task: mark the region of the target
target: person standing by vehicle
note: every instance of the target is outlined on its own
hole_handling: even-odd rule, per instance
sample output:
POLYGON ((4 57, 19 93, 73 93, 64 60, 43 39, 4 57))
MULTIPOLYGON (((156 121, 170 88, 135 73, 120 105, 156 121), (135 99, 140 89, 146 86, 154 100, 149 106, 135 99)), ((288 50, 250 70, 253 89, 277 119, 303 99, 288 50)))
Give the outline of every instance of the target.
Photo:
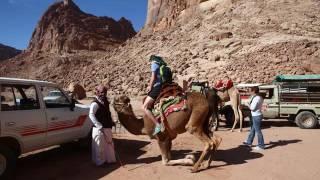
POLYGON ((104 85, 100 85, 95 88, 95 92, 96 96, 94 100, 91 104, 90 109, 89 116, 94 126, 92 132, 92 159, 94 163, 98 166, 103 165, 105 162, 110 163, 116 162, 114 146, 112 138, 112 126, 114 126, 114 123, 112 119, 111 114, 109 107, 109 103, 106 96, 107 94, 107 89, 104 85))
POLYGON ((247 145, 251 146, 253 142, 255 135, 256 133, 258 137, 258 145, 254 148, 252 149, 256 150, 261 151, 259 150, 264 150, 265 146, 264 142, 264 138, 261 129, 261 124, 263 117, 262 111, 263 99, 259 94, 259 88, 256 86, 253 87, 249 89, 252 95, 251 102, 249 103, 249 107, 251 111, 252 120, 252 124, 249 135, 248 136, 247 141, 244 142, 245 145, 247 145))

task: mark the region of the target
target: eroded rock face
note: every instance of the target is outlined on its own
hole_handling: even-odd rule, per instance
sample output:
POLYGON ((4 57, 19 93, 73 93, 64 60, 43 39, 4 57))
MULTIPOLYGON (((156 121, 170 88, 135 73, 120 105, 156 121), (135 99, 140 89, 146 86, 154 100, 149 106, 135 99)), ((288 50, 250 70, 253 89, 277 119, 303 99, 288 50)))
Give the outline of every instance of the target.
POLYGON ((18 50, 14 48, 1 44, 0 45, 0 61, 3 60, 11 58, 21 53, 21 50, 18 50))
POLYGON ((145 28, 150 28, 156 30, 161 30, 166 29, 174 25, 178 17, 182 11, 190 7, 197 5, 202 2, 207 1, 205 0, 153 0, 148 0, 148 9, 147 18, 145 26, 145 28))
POLYGON ((49 7, 42 17, 33 33, 28 49, 28 51, 35 52, 47 52, 54 53, 69 52, 73 50, 108 50, 118 46, 129 38, 133 37, 136 33, 132 26, 131 22, 122 17, 118 22, 108 17, 98 17, 84 13, 72 0, 63 0, 65 1, 55 3, 49 7))
POLYGON ((199 81, 208 81, 212 84, 219 79, 231 78, 235 83, 271 83, 276 75, 283 74, 309 74, 320 73, 320 13, 320 2, 312 0, 297 1, 293 0, 281 0, 277 1, 265 0, 211 0, 197 5, 199 14, 188 16, 191 8, 181 12, 175 26, 167 30, 145 33, 141 33, 110 52, 98 51, 79 51, 73 53, 61 55, 57 54, 39 54, 35 56, 29 56, 28 52, 6 61, 0 62, 0 76, 37 79, 53 81, 66 88, 72 82, 80 82, 87 92, 93 91, 94 87, 104 82, 108 82, 110 95, 126 93, 128 95, 145 95, 147 86, 151 76, 149 60, 150 55, 155 54, 162 56, 172 69, 175 81, 180 83, 184 80, 199 81), (184 17, 188 17, 185 22, 184 17))

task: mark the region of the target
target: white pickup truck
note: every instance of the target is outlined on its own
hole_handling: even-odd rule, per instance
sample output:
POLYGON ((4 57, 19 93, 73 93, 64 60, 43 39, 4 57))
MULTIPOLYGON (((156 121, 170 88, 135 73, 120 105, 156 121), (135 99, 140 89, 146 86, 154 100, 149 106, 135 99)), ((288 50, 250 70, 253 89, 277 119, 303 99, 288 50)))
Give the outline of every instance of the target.
POLYGON ((6 179, 14 170, 17 159, 21 154, 48 147, 86 138, 90 135, 92 124, 88 117, 89 107, 84 105, 75 104, 75 100, 71 99, 59 86, 53 83, 42 81, 8 78, 4 78, 0 77, 0 152, 0 179, 6 179), (50 97, 53 91, 56 94, 55 98, 50 97))

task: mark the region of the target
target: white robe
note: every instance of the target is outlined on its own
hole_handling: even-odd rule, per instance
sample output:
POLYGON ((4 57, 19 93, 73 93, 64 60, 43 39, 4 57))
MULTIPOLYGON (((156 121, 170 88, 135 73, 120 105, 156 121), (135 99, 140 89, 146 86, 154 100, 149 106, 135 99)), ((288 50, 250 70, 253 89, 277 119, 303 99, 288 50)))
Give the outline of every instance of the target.
POLYGON ((112 138, 112 129, 110 128, 103 128, 103 132, 97 128, 93 127, 92 136, 92 159, 94 163, 98 166, 99 166, 105 163, 105 162, 110 163, 116 162, 116 160, 114 148, 114 144, 112 138))

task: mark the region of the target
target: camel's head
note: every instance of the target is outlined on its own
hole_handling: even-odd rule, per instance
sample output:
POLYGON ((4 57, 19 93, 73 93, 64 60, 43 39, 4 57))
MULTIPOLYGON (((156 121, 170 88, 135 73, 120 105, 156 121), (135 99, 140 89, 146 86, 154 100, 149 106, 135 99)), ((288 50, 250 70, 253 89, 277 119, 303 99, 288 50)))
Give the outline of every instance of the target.
POLYGON ((128 112, 130 111, 131 113, 131 109, 130 98, 124 95, 116 97, 115 96, 113 103, 113 105, 115 109, 118 113, 121 112, 128 112))

